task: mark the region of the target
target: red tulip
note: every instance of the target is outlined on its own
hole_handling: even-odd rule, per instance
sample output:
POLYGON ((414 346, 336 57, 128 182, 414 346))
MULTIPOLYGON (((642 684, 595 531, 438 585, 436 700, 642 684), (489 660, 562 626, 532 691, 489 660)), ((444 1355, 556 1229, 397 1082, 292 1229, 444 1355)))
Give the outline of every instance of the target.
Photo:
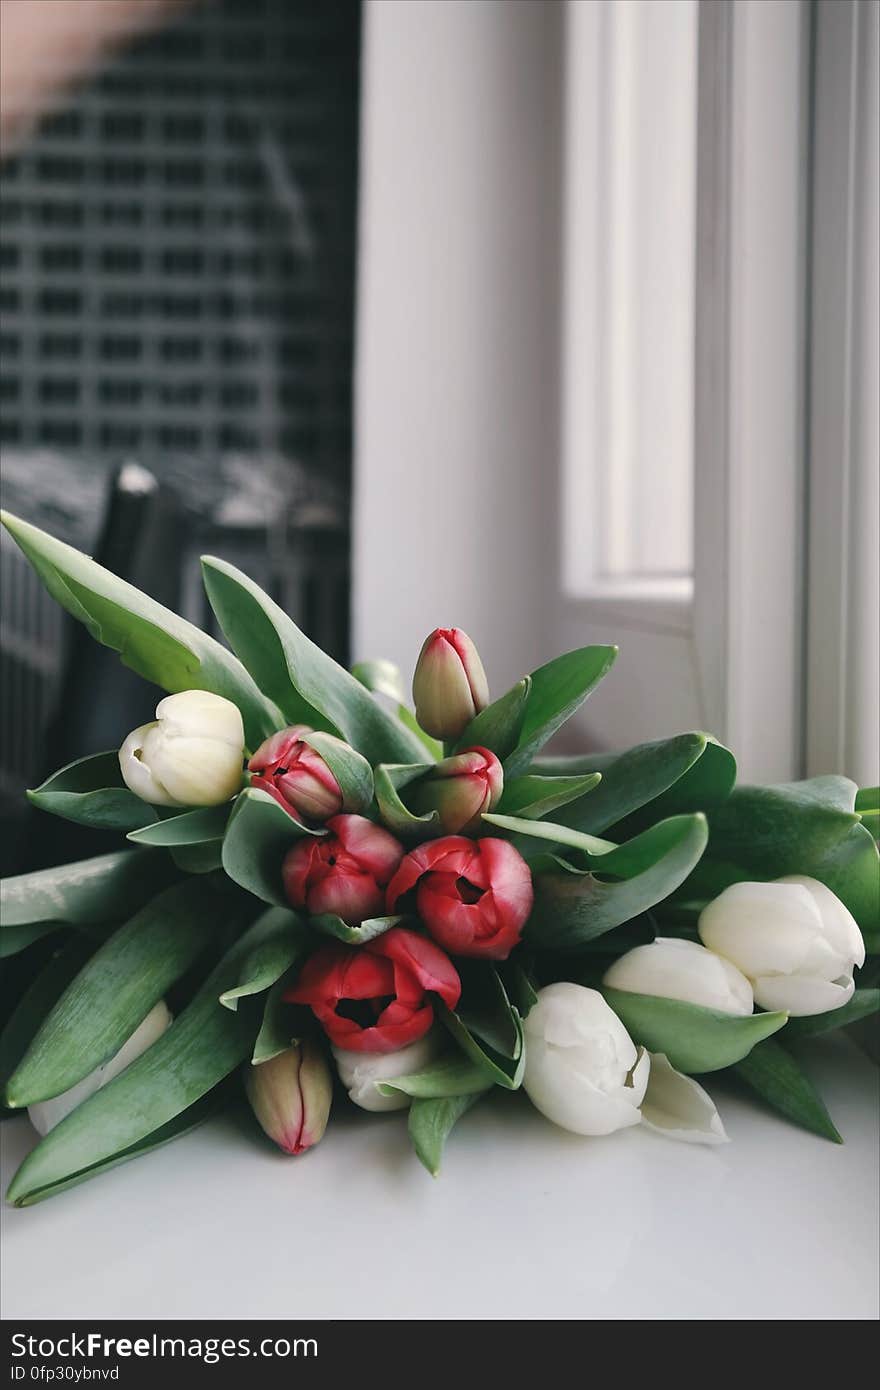
POLYGON ((324 837, 302 837, 286 854, 282 868, 285 891, 292 907, 306 910, 310 915, 335 914, 351 925, 358 925, 365 919, 382 914, 384 907, 384 890, 399 864, 404 851, 402 845, 387 831, 361 816, 346 814, 335 816, 327 822, 328 835, 324 837))
POLYGON ((410 802, 413 810, 420 814, 432 810, 438 811, 440 824, 447 835, 479 829, 481 815, 496 806, 503 790, 503 773, 501 764, 495 754, 483 747, 474 747, 441 761, 427 776, 414 787, 410 802))
POLYGON ((426 639, 417 662, 412 686, 417 718, 422 730, 439 739, 453 739, 459 736, 473 717, 489 704, 489 692, 485 672, 476 647, 466 633, 457 628, 443 629, 438 628, 426 639))
POLYGON ((531 911, 534 896, 530 869, 515 848, 506 841, 490 838, 474 841, 456 835, 420 845, 403 859, 387 890, 388 911, 394 912, 401 897, 416 888, 416 908, 430 935, 452 955, 505 959, 520 940, 522 928, 531 911))
POLYGON ((308 959, 295 986, 283 996, 290 1002, 308 1005, 334 1045, 347 1050, 370 1052, 393 1052, 426 1035, 434 1020, 434 1009, 429 994, 436 993, 451 1009, 457 1004, 461 990, 460 980, 452 963, 436 945, 412 931, 397 926, 359 947, 333 943, 321 948, 308 959))
POLYGON ((323 822, 342 811, 343 797, 337 780, 322 756, 302 739, 311 731, 306 725, 294 725, 279 731, 264 741, 250 759, 248 769, 252 776, 252 785, 268 792, 286 808, 307 821, 323 822))

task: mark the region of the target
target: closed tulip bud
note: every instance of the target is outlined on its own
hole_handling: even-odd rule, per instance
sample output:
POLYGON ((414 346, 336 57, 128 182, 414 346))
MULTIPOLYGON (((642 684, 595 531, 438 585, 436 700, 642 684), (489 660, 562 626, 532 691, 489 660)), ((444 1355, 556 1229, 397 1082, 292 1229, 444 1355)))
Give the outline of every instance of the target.
POLYGON ((443 760, 414 789, 409 802, 416 813, 421 814, 434 810, 438 812, 440 825, 445 833, 454 834, 478 830, 483 812, 491 811, 498 804, 503 788, 503 770, 498 758, 489 749, 475 747, 443 760))
POLYGON ((376 1083, 419 1072, 434 1062, 441 1052, 443 1044, 435 1030, 416 1041, 395 1051, 380 1053, 367 1053, 333 1046, 332 1050, 339 1077, 351 1100, 362 1109, 374 1112, 389 1111, 407 1108, 412 1099, 400 1091, 387 1097, 378 1091, 376 1083))
POLYGON ((27 1111, 32 1124, 41 1135, 45 1135, 80 1104, 119 1074, 151 1046, 173 1022, 172 1017, 164 1001, 160 1001, 150 1011, 127 1041, 108 1061, 63 1093, 53 1098, 30 1106, 27 1111))
POLYGON ((286 855, 281 869, 287 899, 295 909, 303 909, 313 916, 334 913, 352 926, 383 913, 386 886, 403 856, 403 847, 389 832, 363 817, 349 814, 334 816, 327 824, 328 835, 321 837, 304 837, 296 842, 286 855))
POLYGON ((231 701, 207 691, 189 690, 165 697, 156 708, 156 721, 137 728, 126 738, 118 754, 123 779, 131 791, 150 804, 172 806, 207 806, 225 803, 239 790, 242 779, 244 748, 244 731, 240 711, 231 701))
POLYGON ((744 882, 731 885, 701 912, 698 930, 705 945, 736 965, 751 980, 755 999, 761 1008, 772 1011, 782 1010, 799 1017, 829 1012, 847 1003, 854 991, 853 969, 864 965, 865 945, 857 924, 847 908, 827 886, 812 878, 794 875, 771 882, 744 882))
POLYGON ((460 628, 437 629, 426 639, 417 662, 412 687, 418 723, 425 732, 438 739, 455 739, 462 733, 468 724, 489 702, 489 692, 485 672, 477 650, 470 638, 460 628))
POLYGON ((330 1112, 333 1082, 329 1064, 320 1045, 314 1039, 306 1039, 300 1044, 289 1048, 267 1061, 247 1068, 246 1089, 252 1109, 265 1134, 286 1153, 296 1155, 315 1145, 323 1136, 330 1112))
POLYGON ((268 792, 287 809, 305 821, 324 822, 337 814, 343 809, 343 798, 339 783, 322 756, 302 738, 312 730, 302 724, 280 730, 262 743, 248 763, 253 785, 268 792))
POLYGON ((672 938, 658 938, 651 943, 634 948, 618 959, 604 975, 603 984, 617 990, 677 1000, 737 1016, 750 1015, 753 1011, 753 994, 749 981, 730 961, 691 941, 672 938))
POLYGON ((524 1021, 526 1052, 523 1086, 535 1107, 556 1125, 582 1135, 601 1136, 639 1123, 650 1070, 649 1053, 635 1045, 624 1027, 599 992, 574 983, 559 982, 538 990, 537 1000, 524 1021))

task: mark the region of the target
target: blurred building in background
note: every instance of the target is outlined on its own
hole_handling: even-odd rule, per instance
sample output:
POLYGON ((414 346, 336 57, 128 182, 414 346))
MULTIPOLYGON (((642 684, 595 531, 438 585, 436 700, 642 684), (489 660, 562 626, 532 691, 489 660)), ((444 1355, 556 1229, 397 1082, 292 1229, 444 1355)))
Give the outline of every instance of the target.
MULTIPOLYGON (((209 550, 242 565, 320 643, 344 659, 348 642, 351 385, 361 16, 359 0, 216 0, 177 17, 171 26, 138 40, 69 95, 3 167, 0 237, 0 439, 4 506, 104 560, 200 625, 211 624, 199 579, 198 556, 209 550)), ((102 681, 101 717, 90 720, 83 700, 79 728, 62 733, 52 714, 62 690, 71 709, 83 675, 66 621, 4 533, 2 541, 2 638, 0 792, 4 821, 19 817, 23 793, 79 741, 75 757, 115 743, 134 722, 131 699, 150 704, 151 692, 133 693, 113 656, 87 678, 102 681)), ((17 854, 13 835, 2 868, 8 872, 17 854)))

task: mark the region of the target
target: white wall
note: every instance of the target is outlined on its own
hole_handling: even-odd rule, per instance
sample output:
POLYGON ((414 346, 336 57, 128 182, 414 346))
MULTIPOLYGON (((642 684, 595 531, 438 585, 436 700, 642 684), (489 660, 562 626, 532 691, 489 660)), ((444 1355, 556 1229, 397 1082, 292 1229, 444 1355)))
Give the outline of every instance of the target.
POLYGON ((368 0, 365 11, 356 410, 353 654, 389 656, 409 675, 423 637, 434 625, 462 625, 480 646, 494 694, 554 652, 541 623, 544 575, 555 549, 549 548, 557 432, 558 120, 557 50, 561 13, 555 0, 368 0))

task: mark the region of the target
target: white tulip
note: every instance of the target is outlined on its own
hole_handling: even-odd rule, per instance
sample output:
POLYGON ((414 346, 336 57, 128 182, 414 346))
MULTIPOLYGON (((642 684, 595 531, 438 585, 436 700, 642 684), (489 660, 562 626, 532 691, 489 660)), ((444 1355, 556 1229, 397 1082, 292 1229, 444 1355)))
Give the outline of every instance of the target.
POLYGON ((599 992, 574 983, 560 982, 541 989, 525 1020, 526 1059, 523 1086, 535 1107, 556 1125, 583 1135, 605 1135, 640 1122, 640 1108, 648 1082, 650 1060, 646 1050, 636 1047, 625 1028, 599 992))
POLYGON ((241 712, 231 701, 207 691, 189 690, 165 697, 156 708, 156 721, 137 728, 126 738, 118 754, 123 780, 131 791, 149 804, 171 806, 206 806, 225 803, 238 791, 243 779, 244 733, 241 712))
POLYGON ((404 1109, 410 1105, 412 1099, 401 1092, 386 1096, 377 1090, 378 1083, 419 1072, 435 1061, 443 1048, 443 1039, 435 1032, 430 1032, 422 1038, 396 1051, 381 1053, 371 1053, 331 1047, 340 1079, 352 1101, 365 1110, 377 1112, 404 1109))
POLYGON ((121 1048, 105 1063, 66 1091, 53 1098, 30 1106, 27 1111, 32 1124, 41 1135, 45 1135, 81 1103, 120 1073, 155 1042, 166 1030, 174 1020, 163 1000, 156 1004, 121 1048))
POLYGON ((865 945, 855 920, 837 896, 821 882, 805 876, 791 875, 772 882, 744 882, 731 885, 703 910, 699 920, 699 936, 709 948, 733 962, 751 980, 757 1004, 768 1011, 783 1010, 795 1016, 814 1015, 840 1008, 854 993, 853 967, 864 965, 865 945))
POLYGON ((673 938, 657 938, 654 942, 634 948, 618 959, 605 974, 602 984, 617 990, 683 1001, 733 1015, 744 1016, 753 1013, 752 988, 747 978, 729 961, 694 942, 673 938))
POLYGON ((728 1138, 716 1107, 708 1093, 692 1078, 674 1070, 664 1053, 652 1054, 649 1080, 642 1107, 642 1119, 645 1127, 665 1137, 689 1143, 716 1144, 728 1142, 728 1138))

